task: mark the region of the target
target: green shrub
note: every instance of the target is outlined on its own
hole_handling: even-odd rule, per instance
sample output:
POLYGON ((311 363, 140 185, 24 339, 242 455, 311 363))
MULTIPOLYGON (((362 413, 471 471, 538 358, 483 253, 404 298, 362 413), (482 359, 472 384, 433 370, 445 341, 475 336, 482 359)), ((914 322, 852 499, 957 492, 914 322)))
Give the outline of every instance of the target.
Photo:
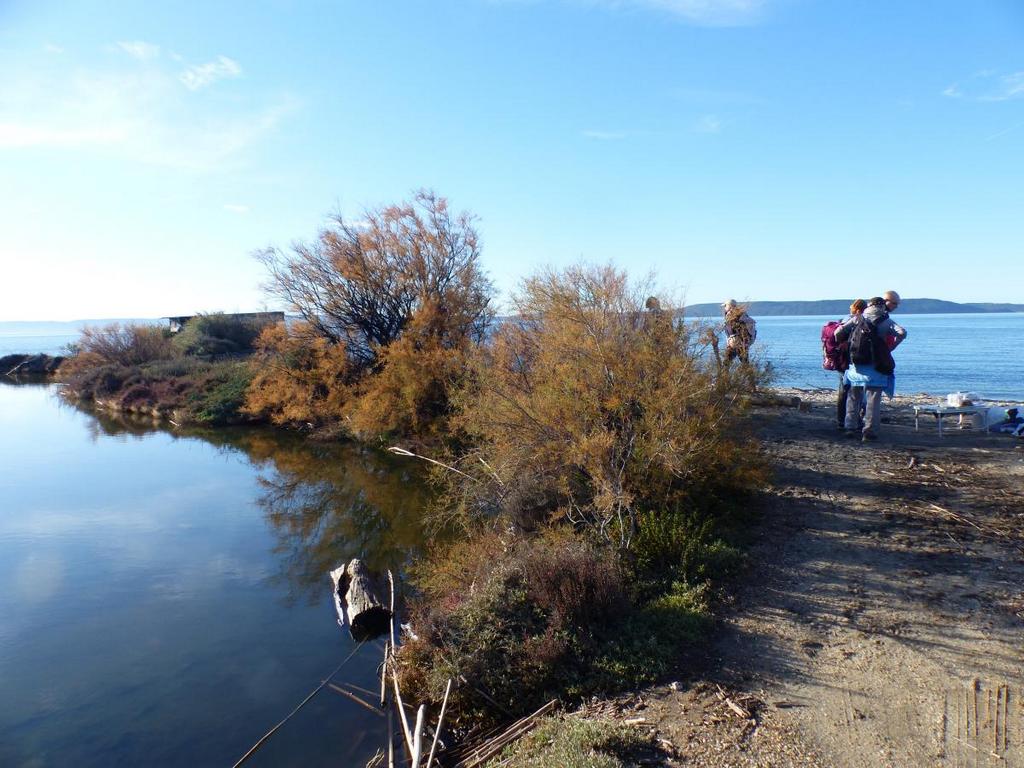
POLYGON ((197 380, 210 371, 212 366, 210 362, 184 357, 180 357, 175 359, 150 363, 144 368, 147 378, 152 380, 159 379, 168 379, 189 378, 197 380))
POLYGON ((732 574, 741 562, 742 556, 738 549, 728 543, 719 532, 726 524, 729 513, 722 509, 716 514, 689 506, 680 505, 674 508, 657 510, 645 510, 639 515, 637 534, 630 554, 635 573, 639 581, 667 583, 677 579, 693 584, 722 580, 732 574))
POLYGON ((594 660, 590 683, 599 690, 618 690, 653 683, 677 668, 683 659, 701 646, 711 627, 711 611, 709 601, 709 590, 705 584, 696 587, 677 581, 665 593, 655 597, 646 603, 638 603, 634 610, 626 614, 615 635, 610 637, 594 660))
POLYGON ((251 353, 254 349, 256 340, 268 323, 262 320, 232 316, 221 313, 199 314, 188 320, 182 329, 173 338, 174 344, 183 354, 196 356, 211 357, 251 353))
POLYGON ((197 359, 177 358, 133 366, 102 365, 94 368, 79 368, 66 375, 62 372, 64 381, 75 395, 86 400, 115 400, 124 409, 155 408, 166 413, 177 411, 180 419, 211 425, 227 424, 255 420, 252 416, 242 415, 241 410, 252 376, 248 363, 224 362, 214 363, 197 359))
POLYGON ((189 397, 189 409, 194 420, 200 423, 211 425, 218 425, 236 423, 245 420, 241 412, 252 377, 249 366, 243 363, 232 364, 216 369, 204 383, 204 386, 193 391, 189 397))
POLYGON ((635 755, 641 751, 647 757, 657 751, 648 736, 638 729, 604 720, 584 719, 577 716, 551 716, 543 719, 535 729, 504 751, 498 758, 500 765, 510 768, 620 768, 636 764, 635 755))

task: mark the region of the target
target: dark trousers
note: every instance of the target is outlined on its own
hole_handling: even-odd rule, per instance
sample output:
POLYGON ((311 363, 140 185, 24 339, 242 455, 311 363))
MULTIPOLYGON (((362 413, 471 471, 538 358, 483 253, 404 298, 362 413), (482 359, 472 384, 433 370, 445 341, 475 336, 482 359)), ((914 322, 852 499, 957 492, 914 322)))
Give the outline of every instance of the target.
POLYGON ((738 358, 741 362, 747 364, 749 361, 748 350, 746 346, 737 346, 733 347, 727 347, 726 354, 726 362, 730 362, 733 360, 738 358))

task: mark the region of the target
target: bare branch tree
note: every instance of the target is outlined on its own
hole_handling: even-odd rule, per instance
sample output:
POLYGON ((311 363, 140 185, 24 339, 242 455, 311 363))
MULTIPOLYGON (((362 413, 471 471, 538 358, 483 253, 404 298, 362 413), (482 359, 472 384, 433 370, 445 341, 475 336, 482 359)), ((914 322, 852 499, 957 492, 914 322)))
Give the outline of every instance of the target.
POLYGON ((350 222, 339 214, 311 243, 297 243, 287 252, 271 247, 254 254, 269 271, 266 292, 300 314, 313 331, 333 343, 343 343, 354 361, 363 366, 374 366, 381 351, 399 337, 418 314, 421 318, 416 330, 447 346, 456 346, 468 338, 481 339, 493 315, 490 304, 493 288, 479 266, 480 244, 473 217, 467 213, 452 215, 445 198, 423 189, 411 201, 366 211, 362 222, 350 222))

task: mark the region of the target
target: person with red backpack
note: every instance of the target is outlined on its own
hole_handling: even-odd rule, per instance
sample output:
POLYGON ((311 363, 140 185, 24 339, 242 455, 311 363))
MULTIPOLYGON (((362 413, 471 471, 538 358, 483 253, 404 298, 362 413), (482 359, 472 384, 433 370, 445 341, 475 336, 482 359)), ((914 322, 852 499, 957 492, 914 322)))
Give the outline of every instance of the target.
POLYGON ((866 442, 876 440, 880 423, 881 397, 883 390, 893 397, 895 381, 894 375, 895 363, 891 352, 907 337, 907 331, 890 319, 889 313, 898 307, 900 299, 896 292, 890 290, 884 297, 875 297, 869 300, 867 308, 862 315, 844 322, 835 332, 837 342, 848 342, 850 363, 845 375, 850 387, 847 398, 845 425, 847 435, 853 436, 858 433, 857 416, 861 403, 866 401, 865 423, 862 432, 862 440, 866 442))
POLYGON ((836 340, 836 332, 842 325, 853 321, 864 312, 868 303, 862 299, 856 299, 850 306, 850 313, 843 321, 830 321, 822 327, 821 336, 823 360, 822 365, 825 370, 837 371, 839 379, 838 383, 836 407, 838 429, 845 429, 845 425, 848 394, 850 387, 845 374, 849 366, 849 342, 836 340))

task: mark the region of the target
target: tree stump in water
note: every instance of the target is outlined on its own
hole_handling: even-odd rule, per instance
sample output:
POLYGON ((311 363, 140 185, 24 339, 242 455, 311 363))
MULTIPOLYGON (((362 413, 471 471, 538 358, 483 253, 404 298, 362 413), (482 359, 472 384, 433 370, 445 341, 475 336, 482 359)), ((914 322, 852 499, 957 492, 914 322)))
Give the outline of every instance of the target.
POLYGON ((390 601, 387 579, 372 573, 360 559, 353 559, 346 565, 331 571, 330 575, 334 584, 335 607, 338 613, 340 623, 348 626, 353 639, 360 641, 371 639, 389 631, 391 612, 388 606, 390 601))

